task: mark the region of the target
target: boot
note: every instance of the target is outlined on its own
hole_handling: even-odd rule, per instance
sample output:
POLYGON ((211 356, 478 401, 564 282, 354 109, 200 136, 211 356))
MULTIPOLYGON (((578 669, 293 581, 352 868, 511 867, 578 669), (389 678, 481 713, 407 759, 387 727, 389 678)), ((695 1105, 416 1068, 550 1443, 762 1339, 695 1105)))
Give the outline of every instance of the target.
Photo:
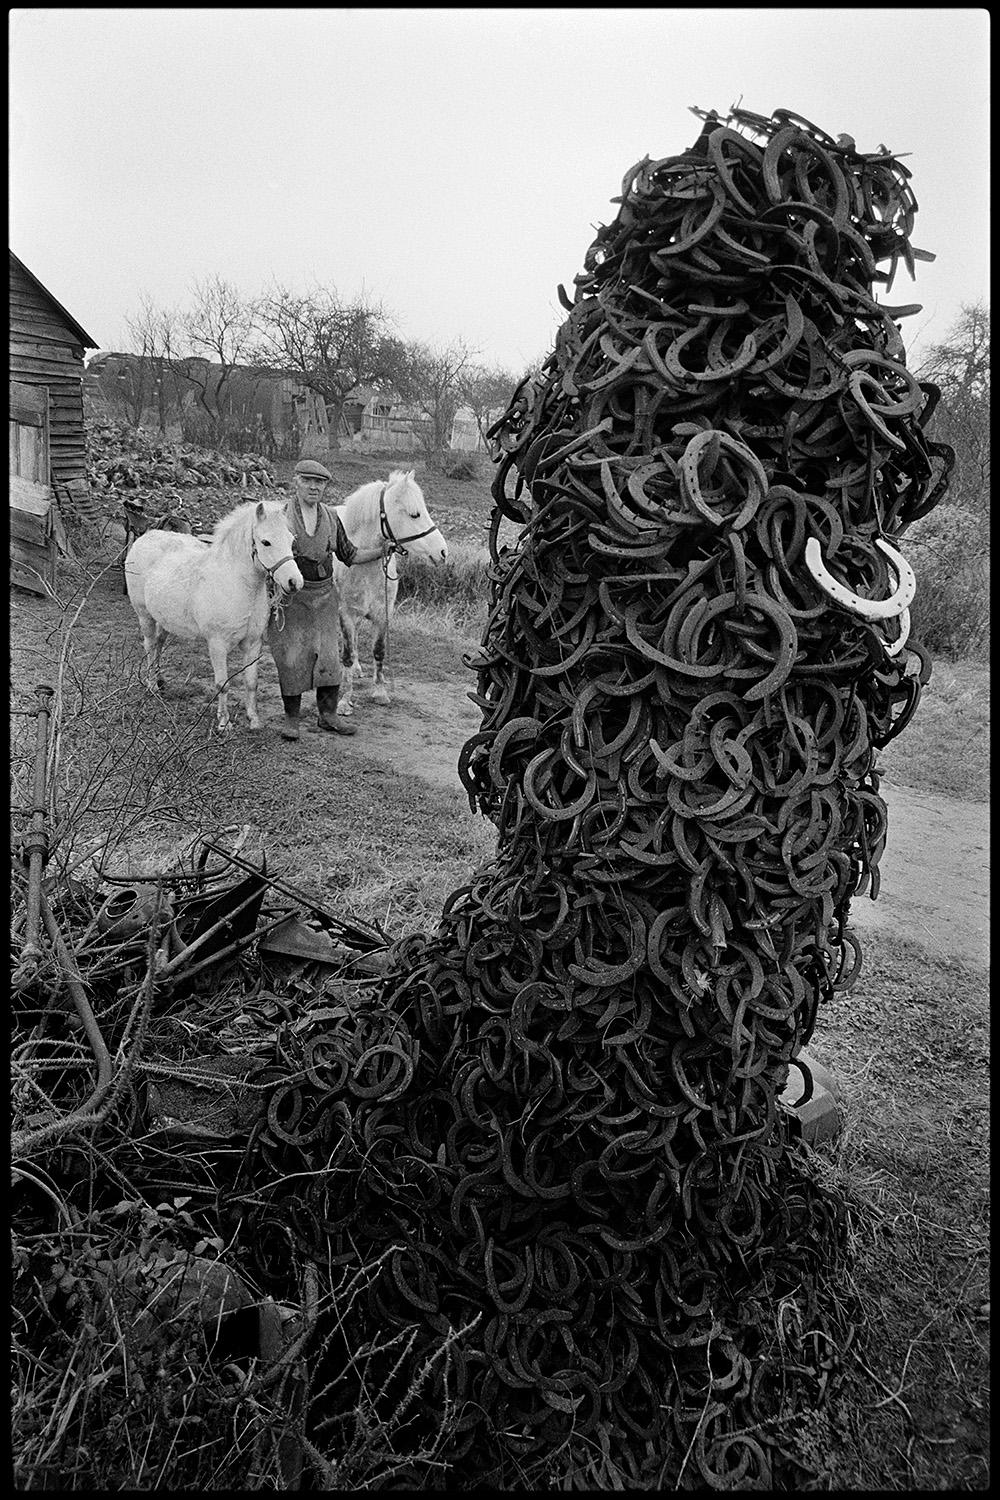
POLYGON ((320 728, 343 735, 353 735, 357 733, 357 726, 348 720, 338 717, 337 710, 340 689, 339 686, 317 688, 317 702, 319 711, 318 722, 320 728))
POLYGON ((300 738, 299 721, 299 716, 301 704, 301 694, 297 695, 287 696, 282 695, 285 716, 280 731, 281 737, 286 740, 296 741, 300 738))

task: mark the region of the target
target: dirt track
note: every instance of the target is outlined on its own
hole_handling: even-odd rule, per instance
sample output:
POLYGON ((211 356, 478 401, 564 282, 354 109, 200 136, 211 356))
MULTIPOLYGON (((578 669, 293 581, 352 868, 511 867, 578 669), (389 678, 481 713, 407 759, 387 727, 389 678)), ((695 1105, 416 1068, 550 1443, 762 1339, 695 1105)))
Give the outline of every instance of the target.
POLYGON ((964 802, 885 781, 880 789, 889 809, 887 846, 880 864, 882 883, 876 903, 864 897, 854 903, 851 917, 859 928, 880 929, 914 940, 933 953, 951 955, 982 969, 989 966, 989 805, 964 802))

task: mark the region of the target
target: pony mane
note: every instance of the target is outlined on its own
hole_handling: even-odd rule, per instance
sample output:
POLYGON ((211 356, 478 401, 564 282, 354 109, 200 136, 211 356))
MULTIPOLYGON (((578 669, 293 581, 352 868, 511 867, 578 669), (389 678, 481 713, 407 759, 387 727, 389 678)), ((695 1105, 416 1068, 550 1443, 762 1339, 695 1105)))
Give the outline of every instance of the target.
POLYGON ((361 485, 340 503, 354 526, 378 527, 379 501, 384 491, 392 490, 401 483, 405 484, 407 491, 414 488, 424 506, 422 491, 414 478, 414 470, 396 470, 391 471, 387 481, 375 480, 361 485))
MULTIPOLYGON (((259 501, 254 500, 241 503, 215 525, 212 535, 212 545, 235 551, 241 544, 250 545, 253 521, 259 501)), ((269 509, 281 503, 264 501, 265 507, 269 509)))

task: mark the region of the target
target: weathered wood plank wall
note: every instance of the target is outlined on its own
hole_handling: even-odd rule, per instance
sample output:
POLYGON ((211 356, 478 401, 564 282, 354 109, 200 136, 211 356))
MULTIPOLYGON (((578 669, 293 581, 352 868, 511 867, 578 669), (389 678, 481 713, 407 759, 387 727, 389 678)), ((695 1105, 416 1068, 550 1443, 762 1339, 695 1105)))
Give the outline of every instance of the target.
POLYGON ((12 255, 10 259, 10 380, 49 388, 49 456, 52 479, 58 484, 72 486, 76 480, 84 483, 86 471, 82 395, 84 347, 75 331, 61 319, 58 312, 12 255))

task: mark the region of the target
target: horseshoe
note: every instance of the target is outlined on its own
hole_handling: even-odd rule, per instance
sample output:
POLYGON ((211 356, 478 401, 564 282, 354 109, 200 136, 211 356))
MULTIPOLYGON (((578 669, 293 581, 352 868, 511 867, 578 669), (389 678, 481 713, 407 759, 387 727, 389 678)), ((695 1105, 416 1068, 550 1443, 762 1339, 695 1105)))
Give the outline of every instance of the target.
POLYGON ((899 617, 899 634, 895 641, 885 645, 886 654, 890 657, 894 657, 900 653, 909 636, 910 628, 910 613, 908 608, 904 608, 899 617))
POLYGON ((867 599, 857 594, 833 577, 824 565, 819 540, 811 537, 805 545, 805 561, 812 578, 836 602, 865 621, 887 620, 902 615, 912 602, 916 589, 916 580, 912 569, 902 554, 881 538, 876 538, 875 545, 881 549, 896 572, 898 581, 895 591, 884 601, 867 599))

